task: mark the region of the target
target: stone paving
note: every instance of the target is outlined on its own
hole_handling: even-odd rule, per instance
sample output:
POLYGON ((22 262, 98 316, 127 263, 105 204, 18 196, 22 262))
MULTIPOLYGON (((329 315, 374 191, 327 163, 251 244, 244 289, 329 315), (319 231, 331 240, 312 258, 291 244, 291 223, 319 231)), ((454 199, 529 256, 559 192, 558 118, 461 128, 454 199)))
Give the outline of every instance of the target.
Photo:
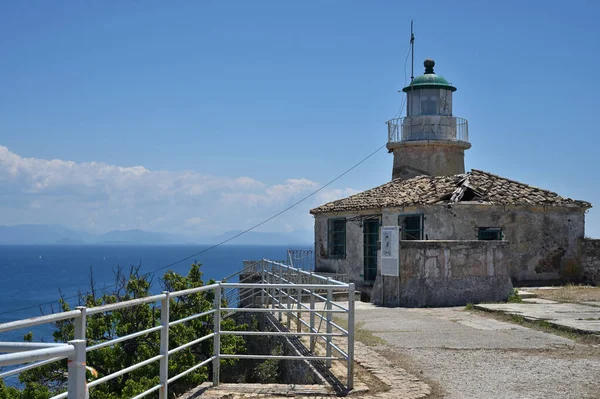
POLYGON ((536 321, 543 320, 558 327, 565 328, 583 333, 600 334, 600 307, 594 305, 598 302, 593 302, 589 304, 562 303, 545 299, 531 298, 533 299, 524 299, 522 303, 477 304, 473 306, 477 309, 521 316, 527 320, 536 321))

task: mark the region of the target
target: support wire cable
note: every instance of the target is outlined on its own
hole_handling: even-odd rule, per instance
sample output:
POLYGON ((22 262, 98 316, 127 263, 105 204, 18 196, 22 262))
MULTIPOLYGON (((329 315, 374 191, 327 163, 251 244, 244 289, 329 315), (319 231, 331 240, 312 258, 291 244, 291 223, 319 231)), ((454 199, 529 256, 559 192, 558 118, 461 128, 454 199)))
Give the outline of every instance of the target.
MULTIPOLYGON (((278 212, 270 217, 235 235, 216 244, 210 246, 202 250, 161 267, 154 269, 143 274, 144 277, 157 272, 171 267, 205 253, 229 242, 267 223, 295 207, 318 193, 346 175, 353 170, 369 159, 385 147, 387 143, 385 143, 355 164, 336 177, 317 189, 313 191, 291 205, 278 212)), ((57 304, 57 301, 48 302, 0 312, 1 315, 47 306, 57 304)), ((66 301, 78 298, 82 295, 79 292, 78 294, 61 298, 66 301)), ((115 287, 117 285, 114 284, 103 287, 103 290, 115 287)))

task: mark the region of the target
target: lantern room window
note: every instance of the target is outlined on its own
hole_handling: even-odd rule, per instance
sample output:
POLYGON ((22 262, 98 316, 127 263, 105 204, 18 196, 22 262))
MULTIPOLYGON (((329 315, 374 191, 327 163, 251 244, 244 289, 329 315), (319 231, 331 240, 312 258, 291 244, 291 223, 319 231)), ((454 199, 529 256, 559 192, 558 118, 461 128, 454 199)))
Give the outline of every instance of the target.
POLYGON ((452 116, 452 93, 450 90, 442 89, 427 89, 417 89, 408 92, 408 116, 435 115, 452 116))

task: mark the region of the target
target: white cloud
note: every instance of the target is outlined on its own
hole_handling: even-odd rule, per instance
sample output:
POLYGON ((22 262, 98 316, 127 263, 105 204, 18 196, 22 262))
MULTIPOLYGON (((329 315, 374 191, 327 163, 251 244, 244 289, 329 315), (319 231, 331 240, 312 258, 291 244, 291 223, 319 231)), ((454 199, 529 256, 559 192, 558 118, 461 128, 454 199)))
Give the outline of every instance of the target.
MULTIPOLYGON (((143 166, 126 167, 97 162, 79 163, 57 159, 52 160, 24 158, 0 145, 0 199, 3 205, 0 209, 0 219, 5 224, 38 223, 58 223, 71 227, 102 232, 117 228, 126 229, 140 228, 146 230, 210 235, 230 230, 247 228, 267 218, 317 189, 320 183, 303 178, 288 179, 281 183, 269 185, 247 176, 233 177, 220 177, 193 171, 179 171, 151 170, 143 166)), ((311 228, 313 222, 307 210, 326 202, 355 193, 353 189, 327 189, 265 226, 264 231, 288 231, 311 228)))
POLYGON ((195 217, 191 217, 186 220, 185 223, 186 226, 196 226, 201 224, 206 220, 203 218, 195 217))

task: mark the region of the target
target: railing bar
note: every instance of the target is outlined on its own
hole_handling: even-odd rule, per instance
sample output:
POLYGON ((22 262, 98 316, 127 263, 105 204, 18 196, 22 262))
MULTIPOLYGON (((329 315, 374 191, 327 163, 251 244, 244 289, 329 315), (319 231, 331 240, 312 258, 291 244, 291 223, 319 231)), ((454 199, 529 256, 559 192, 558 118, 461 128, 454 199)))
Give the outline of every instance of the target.
POLYGON ((268 355, 246 355, 224 354, 220 354, 220 358, 243 359, 254 359, 261 360, 266 359, 289 360, 347 360, 342 357, 332 356, 328 357, 324 356, 298 356, 268 355))
POLYGON ((163 326, 157 326, 149 329, 134 333, 121 337, 108 341, 97 344, 86 348, 86 352, 88 352, 99 349, 104 347, 111 346, 117 343, 121 342, 151 333, 152 332, 160 330, 163 326))
POLYGON ((151 358, 131 366, 111 374, 101 378, 93 381, 88 384, 89 389, 90 388, 115 378, 144 366, 161 359, 164 355, 158 355, 151 358))
POLYGON ((27 351, 36 349, 40 349, 53 348, 61 346, 68 345, 64 343, 55 343, 33 342, 0 342, 0 353, 14 353, 27 351))
POLYGON ((41 316, 0 324, 0 333, 17 329, 25 328, 37 325, 73 318, 78 316, 81 314, 80 310, 73 310, 64 312, 41 316))
POLYGON ((192 288, 184 290, 171 292, 169 296, 172 298, 201 292, 208 291, 212 290, 218 286, 218 284, 210 284, 212 285, 207 285, 199 287, 192 288))
POLYGON ((34 368, 42 366, 61 360, 66 359, 66 357, 56 357, 46 360, 44 360, 26 365, 3 373, 0 373, 0 379, 7 377, 12 375, 19 374, 24 371, 34 368))
POLYGON ((68 397, 68 392, 64 392, 64 393, 54 396, 48 399, 63 399, 68 397))
POLYGON ((146 297, 129 300, 100 306, 87 308, 86 312, 88 316, 89 315, 111 311, 127 307, 135 306, 158 301, 164 298, 166 296, 163 294, 146 297))
POLYGON ((274 332, 252 331, 221 331, 221 335, 232 335, 249 336, 253 335, 262 336, 329 336, 344 337, 347 335, 340 333, 329 333, 331 334, 323 333, 318 333, 296 332, 274 332))
MULTIPOLYGON (((346 283, 331 279, 329 281, 327 278, 313 273, 312 276, 326 282, 337 284, 335 287, 338 289, 342 289, 346 287, 342 286, 338 286, 341 284, 342 285, 346 285, 350 283, 346 283)), ((275 276, 279 279, 277 280, 288 282, 289 284, 300 285, 302 284, 297 284, 289 280, 282 277, 279 277, 278 275, 271 272, 265 272, 270 275, 275 276)), ((317 284, 320 286, 325 286, 325 284, 317 284)), ((307 274, 310 275, 310 273, 307 274)))
POLYGON ((168 323, 170 327, 179 324, 201 317, 212 314, 216 311, 213 309, 208 311, 190 316, 168 323))
POLYGON ((140 399, 155 391, 160 389, 163 385, 164 384, 157 384, 157 385, 136 396, 130 399, 140 399))
MULTIPOLYGON (((331 303, 331 304, 342 310, 348 313, 348 309, 334 302, 331 303)), ((326 301, 326 298, 323 297, 317 294, 313 293, 312 295, 313 295, 317 297, 326 301)), ((287 297, 290 296, 289 294, 282 290, 277 290, 283 292, 281 293, 287 297)), ((301 306, 305 309, 309 309, 309 307, 301 303, 301 306)), ((296 303, 298 303, 297 299, 296 299, 292 296, 291 296, 292 300, 296 303)), ((303 291, 310 293, 310 290, 304 289, 303 290, 303 291)))
POLYGON ((193 341, 191 341, 178 347, 168 351, 169 356, 170 355, 184 349, 204 341, 211 338, 215 336, 214 332, 207 335, 197 339, 193 341))
POLYGON ((215 357, 213 356, 196 365, 185 371, 169 379, 168 382, 170 384, 175 381, 183 377, 201 367, 209 363, 215 359, 215 357))
MULTIPOLYGON (((266 262, 276 266, 298 272, 298 273, 307 275, 311 275, 311 273, 298 269, 292 267, 287 265, 282 264, 277 262, 265 260, 266 262)), ((312 274, 312 276, 318 279, 327 280, 327 279, 315 274, 312 274)), ((342 285, 346 283, 344 283, 334 280, 330 280, 330 282, 342 284, 342 285)))
MULTIPOLYGON (((338 304, 334 302, 332 302, 331 305, 337 307, 346 311, 348 311, 348 308, 343 307, 343 306, 338 304)), ((324 297, 315 293, 313 293, 314 296, 318 298, 323 300, 325 302, 328 300, 324 297)), ((304 290, 309 292, 311 292, 308 290, 304 290)))
MULTIPOLYGON (((340 348, 332 342, 329 343, 329 344, 331 348, 332 348, 339 352, 345 359, 346 361, 348 358, 348 356, 346 352, 345 352, 340 348)), ((321 334, 324 335, 319 337, 324 341, 327 342, 326 338, 325 337, 326 334, 321 334)))
MULTIPOLYGON (((341 331, 345 334, 348 334, 348 331, 337 324, 335 322, 331 321, 331 325, 341 331)), ((314 313, 322 320, 326 320, 326 318, 322 316, 322 315, 317 312, 314 313)))
MULTIPOLYGON (((262 308, 221 308, 221 311, 225 311, 248 312, 255 312, 259 313, 274 312, 272 311, 279 312, 279 311, 284 312, 293 313, 298 310, 293 308, 277 310, 262 308)), ((322 312, 327 313, 348 313, 342 310, 326 309, 324 310, 317 309, 313 310, 305 310, 301 312, 314 313, 322 312)))
POLYGON ((278 284, 270 283, 266 284, 256 283, 222 283, 225 288, 229 287, 238 288, 295 288, 293 289, 301 288, 326 289, 328 288, 340 290, 348 289, 350 284, 343 283, 343 285, 325 284, 278 284))
POLYGON ((67 357, 71 355, 75 352, 75 346, 68 344, 63 345, 51 348, 46 348, 6 354, 0 356, 0 366, 6 366, 32 362, 40 360, 48 360, 57 357, 67 357))

